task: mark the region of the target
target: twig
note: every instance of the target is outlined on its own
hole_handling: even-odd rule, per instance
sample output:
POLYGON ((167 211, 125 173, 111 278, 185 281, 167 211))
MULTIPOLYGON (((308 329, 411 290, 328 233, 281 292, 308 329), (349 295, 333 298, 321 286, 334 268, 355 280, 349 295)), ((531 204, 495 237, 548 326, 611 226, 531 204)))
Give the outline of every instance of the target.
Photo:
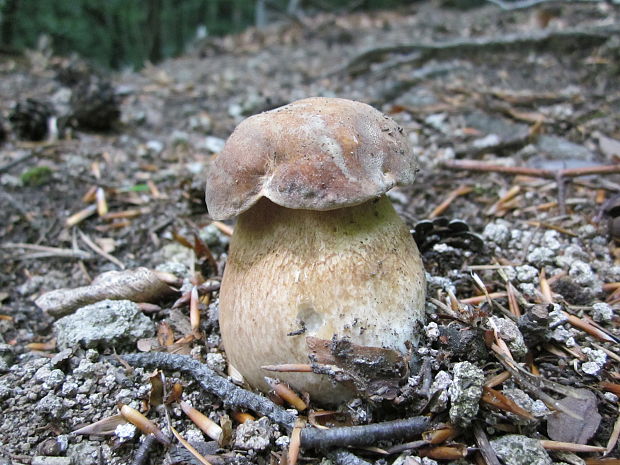
POLYGON ((26 161, 35 156, 39 154, 39 152, 33 150, 1 166, 0 167, 0 174, 4 173, 8 171, 19 164, 26 161))
POLYGON ((150 434, 145 436, 136 453, 133 460, 132 465, 145 465, 149 463, 149 458, 152 451, 154 447, 157 442, 157 440, 153 434, 150 434))
POLYGON ((264 397, 237 386, 198 361, 186 356, 166 353, 149 352, 143 353, 123 355, 123 359, 132 365, 148 368, 157 368, 181 372, 190 376, 196 380, 204 390, 221 398, 228 406, 236 408, 246 408, 265 416, 289 431, 293 429, 297 416, 283 409, 264 397))
POLYGON ((620 173, 620 164, 605 165, 571 169, 555 170, 537 168, 504 166, 495 164, 480 162, 472 160, 451 160, 444 162, 443 166, 450 169, 491 172, 515 175, 520 175, 557 180, 558 174, 563 178, 569 178, 601 174, 609 174, 620 173))
POLYGON ((124 270, 125 266, 120 260, 106 252, 98 246, 84 233, 81 230, 77 230, 81 238, 84 243, 95 252, 100 255, 104 258, 118 266, 120 269, 124 270))
POLYGON ((564 4, 579 3, 600 3, 605 0, 571 0, 567 1, 557 0, 533 0, 511 1, 507 2, 500 0, 487 0, 488 2, 493 4, 506 11, 511 11, 515 10, 526 9, 543 4, 548 3, 560 3, 564 4))
POLYGON ((16 258, 26 260, 26 259, 47 258, 73 258, 81 260, 88 260, 92 258, 91 254, 82 250, 76 249, 70 249, 51 247, 25 243, 5 243, 7 244, 0 245, 0 247, 8 249, 14 249, 19 248, 27 250, 32 250, 38 252, 16 258))
POLYGON ((430 418, 420 416, 406 419, 390 421, 379 423, 359 426, 339 427, 328 429, 313 429, 307 428, 302 431, 302 446, 305 448, 325 448, 348 446, 362 446, 372 444, 384 440, 397 440, 410 438, 419 435, 430 427, 431 423, 430 418))
POLYGON ((386 55, 397 53, 402 54, 411 54, 416 51, 421 52, 410 60, 401 62, 408 64, 419 64, 429 59, 439 59, 457 56, 470 56, 478 52, 490 52, 507 50, 512 51, 522 51, 534 47, 541 48, 566 47, 569 43, 571 48, 576 47, 597 46, 609 39, 610 35, 620 33, 620 28, 616 25, 588 28, 577 28, 558 31, 548 30, 529 32, 525 34, 512 34, 500 37, 487 37, 431 43, 415 43, 381 47, 368 50, 357 56, 342 68, 329 74, 337 74, 344 72, 354 75, 360 74, 367 71, 372 64, 383 60, 386 55))
POLYGON ((470 186, 462 185, 457 188, 449 193, 445 199, 436 207, 432 211, 429 215, 429 219, 433 219, 444 213, 455 200, 459 197, 467 194, 473 191, 473 188, 470 186))

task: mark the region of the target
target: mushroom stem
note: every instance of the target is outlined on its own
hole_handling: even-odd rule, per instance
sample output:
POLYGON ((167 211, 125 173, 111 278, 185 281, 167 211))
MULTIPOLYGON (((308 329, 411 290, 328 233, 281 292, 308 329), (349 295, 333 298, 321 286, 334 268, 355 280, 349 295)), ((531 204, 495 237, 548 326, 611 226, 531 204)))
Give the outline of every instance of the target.
MULTIPOLYGON (((240 216, 230 246, 229 255, 220 291, 220 325, 228 360, 243 374, 250 385, 267 391, 261 366, 291 363, 308 363, 307 336, 325 339, 348 337, 355 344, 404 350, 406 340, 416 343, 415 328, 424 315, 425 280, 423 267, 416 245, 404 223, 396 213, 387 197, 382 196, 356 206, 326 211, 297 210, 280 207, 264 197, 240 216)), ((296 389, 309 392, 314 400, 332 403, 351 397, 352 393, 344 386, 334 387, 326 377, 312 373, 281 373, 278 377, 296 389)))

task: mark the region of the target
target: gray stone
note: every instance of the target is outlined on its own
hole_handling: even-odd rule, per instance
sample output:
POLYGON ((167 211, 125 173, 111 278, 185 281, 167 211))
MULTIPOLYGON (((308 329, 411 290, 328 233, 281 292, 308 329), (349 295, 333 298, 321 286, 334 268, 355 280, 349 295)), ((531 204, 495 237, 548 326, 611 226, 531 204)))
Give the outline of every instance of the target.
POLYGON ((31 465, 71 465, 72 461, 70 457, 50 456, 36 456, 32 458, 31 465))
POLYGON ((500 460, 507 465, 552 465, 552 461, 547 453, 538 440, 519 435, 507 435, 491 441, 491 445, 500 460))
POLYGON ((603 323, 611 321, 614 313, 613 308, 609 304, 600 302, 592 305, 592 312, 591 310, 592 317, 596 322, 603 323))
POLYGON ((461 362, 454 365, 453 373, 454 381, 450 386, 448 392, 450 397, 451 403, 449 414, 451 421, 460 426, 465 427, 469 425, 478 412, 480 399, 482 395, 482 387, 484 380, 484 374, 482 370, 470 362, 461 362))
POLYGON ((269 446, 271 438, 271 425, 269 421, 266 417, 262 417, 255 421, 250 420, 245 422, 237 427, 235 436, 234 445, 237 448, 247 450, 264 450, 269 446))
POLYGON ((114 301, 110 300, 106 300, 81 308, 71 315, 62 318, 54 324, 57 334, 57 345, 62 349, 80 345, 85 348, 134 346, 136 341, 141 338, 151 337, 155 334, 153 322, 141 313, 140 309, 135 303, 125 300, 114 301))
POLYGON ((502 318, 493 316, 489 319, 497 329, 499 335, 507 344, 510 351, 515 358, 521 358, 525 356, 527 352, 527 348, 525 344, 524 339, 516 323, 506 318, 502 318))
POLYGON ((8 371, 14 362, 15 357, 14 350, 13 346, 6 344, 2 343, 0 346, 0 374, 8 371))

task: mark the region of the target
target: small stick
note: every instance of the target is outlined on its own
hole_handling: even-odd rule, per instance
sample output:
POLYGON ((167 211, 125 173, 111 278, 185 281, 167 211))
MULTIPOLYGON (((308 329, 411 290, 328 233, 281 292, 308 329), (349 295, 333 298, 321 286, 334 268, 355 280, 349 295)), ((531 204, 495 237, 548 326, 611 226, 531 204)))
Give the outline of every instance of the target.
POLYGON ((80 230, 78 230, 81 238, 84 243, 95 252, 104 258, 118 266, 121 270, 125 270, 125 266, 120 260, 106 252, 97 245, 84 233, 80 230))
POLYGON ((522 175, 557 180, 557 177, 568 178, 601 174, 609 174, 620 173, 620 164, 605 165, 580 168, 559 170, 560 171, 545 169, 522 167, 517 167, 505 166, 469 160, 449 160, 444 162, 443 166, 450 169, 490 172, 517 175, 522 175))
POLYGON ((562 313, 568 318, 568 322, 573 326, 584 331, 594 337, 603 342, 617 342, 613 337, 604 332, 592 325, 586 321, 566 312, 562 313))
POLYGON ((605 456, 611 453, 615 447, 617 443, 618 439, 620 435, 620 415, 619 415, 614 425, 614 427, 612 433, 609 438, 606 448, 605 456))
POLYGON ((149 434, 144 437, 144 439, 137 450, 133 460, 132 465, 147 465, 149 462, 149 458, 152 450, 157 442, 156 438, 153 434, 149 434))
POLYGON ((83 220, 96 213, 97 209, 97 205, 92 204, 67 218, 65 222, 65 227, 71 227, 76 225, 83 221, 83 220))
POLYGON ((302 446, 305 448, 324 448, 350 446, 361 446, 370 444, 374 444, 379 441, 388 440, 396 440, 410 438, 419 435, 430 427, 431 422, 429 418, 420 416, 406 419, 390 421, 379 423, 359 426, 341 427, 337 427, 325 430, 321 429, 313 429, 307 428, 302 431, 302 446))
POLYGON ((475 421, 473 430, 479 449, 487 465, 501 465, 496 455, 494 450, 491 445, 486 434, 481 426, 478 422, 475 421))
POLYGON ((432 211, 429 215, 429 219, 433 219, 444 213, 454 201, 454 200, 460 196, 465 195, 473 191, 473 188, 469 186, 461 186, 456 189, 450 192, 444 200, 436 207, 432 211))
MULTIPOLYGON (((460 304, 468 304, 475 305, 487 300, 487 295, 478 295, 480 296, 469 297, 471 298, 460 299, 460 304)), ((493 299, 503 298, 507 296, 507 292, 493 292, 488 294, 488 298, 493 299)))
POLYGON ((226 224, 219 221, 213 221, 212 224, 219 230, 224 234, 230 237, 231 236, 233 235, 233 228, 226 224))
POLYGON ((546 440, 540 440, 541 445, 548 450, 562 451, 575 452, 606 452, 606 447, 593 446, 581 444, 565 442, 546 440))
POLYGON ((222 377, 202 363, 187 356, 166 353, 148 352, 144 353, 128 354, 122 357, 131 365, 150 368, 157 368, 181 372, 194 378, 204 390, 221 398, 229 406, 235 408, 245 408, 267 417, 274 422, 290 431, 294 426, 297 416, 281 408, 263 396, 245 390, 222 377))

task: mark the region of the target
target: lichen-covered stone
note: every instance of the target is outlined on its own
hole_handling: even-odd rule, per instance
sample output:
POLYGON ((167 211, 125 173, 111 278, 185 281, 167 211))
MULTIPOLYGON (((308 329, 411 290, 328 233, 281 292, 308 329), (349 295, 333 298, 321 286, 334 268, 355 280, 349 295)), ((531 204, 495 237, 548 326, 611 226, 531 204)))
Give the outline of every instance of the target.
POLYGON ((538 440, 519 435, 507 435, 491 441, 492 447, 500 460, 506 465, 552 465, 553 462, 538 440))
POLYGON ((484 374, 482 370, 470 362, 462 362, 454 364, 453 375, 454 382, 449 388, 448 392, 450 397, 451 403, 449 414, 450 418, 453 423, 462 427, 468 426, 474 418, 478 412, 479 406, 479 402, 483 392, 482 387, 484 380, 484 374))
POLYGON ((57 333, 57 344, 60 349, 68 348, 80 345, 85 348, 110 347, 128 346, 133 347, 136 341, 141 338, 151 337, 155 334, 153 322, 141 313, 140 309, 135 303, 125 300, 105 300, 100 302, 80 308, 75 313, 59 319, 54 325, 57 333))

